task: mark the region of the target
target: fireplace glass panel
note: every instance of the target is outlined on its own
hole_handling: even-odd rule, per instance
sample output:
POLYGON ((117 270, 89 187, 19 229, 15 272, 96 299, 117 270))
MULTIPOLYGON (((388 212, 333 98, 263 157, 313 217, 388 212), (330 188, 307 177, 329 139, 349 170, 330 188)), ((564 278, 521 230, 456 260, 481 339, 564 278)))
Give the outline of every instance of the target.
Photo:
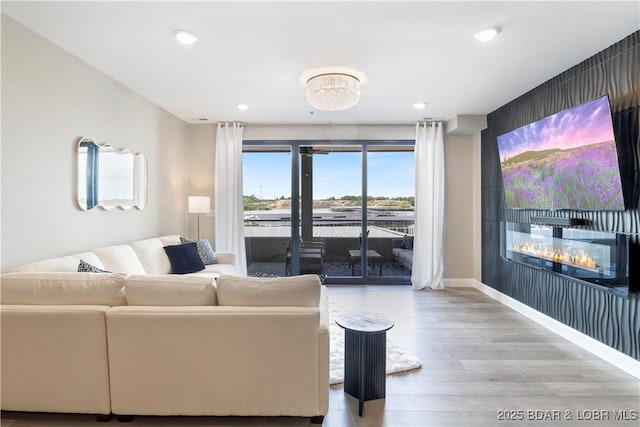
POLYGON ((506 223, 503 254, 509 260, 526 264, 596 284, 611 287, 628 286, 628 238, 620 234, 577 229, 554 227, 530 224, 512 223, 506 223))

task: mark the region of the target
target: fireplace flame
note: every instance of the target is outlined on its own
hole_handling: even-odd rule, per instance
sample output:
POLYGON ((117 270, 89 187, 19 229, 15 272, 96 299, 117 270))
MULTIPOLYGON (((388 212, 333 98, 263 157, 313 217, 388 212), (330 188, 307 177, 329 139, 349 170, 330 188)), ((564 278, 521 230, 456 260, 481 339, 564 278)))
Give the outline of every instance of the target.
POLYGON ((523 243, 513 243, 513 249, 514 251, 535 256, 541 258, 550 260, 555 262, 589 268, 598 268, 598 265, 592 257, 582 249, 578 251, 570 251, 558 248, 546 247, 538 248, 536 243, 532 242, 525 242, 523 243))

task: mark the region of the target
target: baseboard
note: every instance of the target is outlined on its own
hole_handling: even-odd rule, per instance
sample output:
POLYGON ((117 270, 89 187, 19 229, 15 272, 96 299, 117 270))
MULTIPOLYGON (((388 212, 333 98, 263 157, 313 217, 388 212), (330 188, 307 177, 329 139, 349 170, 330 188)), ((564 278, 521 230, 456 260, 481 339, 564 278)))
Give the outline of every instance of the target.
POLYGON ((473 279, 462 279, 448 278, 444 278, 443 280, 443 284, 445 288, 464 287, 473 287, 473 279))
POLYGON ((587 335, 548 316, 500 292, 495 289, 480 282, 474 279, 470 279, 473 287, 488 296, 509 307, 555 333, 570 341, 600 358, 633 376, 640 379, 640 361, 633 358, 587 335))

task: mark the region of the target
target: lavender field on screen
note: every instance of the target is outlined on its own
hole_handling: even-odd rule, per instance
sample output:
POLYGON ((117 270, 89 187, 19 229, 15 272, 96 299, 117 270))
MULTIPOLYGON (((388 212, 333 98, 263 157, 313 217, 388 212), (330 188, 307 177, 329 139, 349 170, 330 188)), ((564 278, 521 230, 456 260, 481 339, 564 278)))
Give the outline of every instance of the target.
POLYGON ((606 210, 624 210, 624 206, 615 143, 611 140, 564 150, 530 151, 520 157, 503 161, 502 168, 507 207, 514 208, 606 210))

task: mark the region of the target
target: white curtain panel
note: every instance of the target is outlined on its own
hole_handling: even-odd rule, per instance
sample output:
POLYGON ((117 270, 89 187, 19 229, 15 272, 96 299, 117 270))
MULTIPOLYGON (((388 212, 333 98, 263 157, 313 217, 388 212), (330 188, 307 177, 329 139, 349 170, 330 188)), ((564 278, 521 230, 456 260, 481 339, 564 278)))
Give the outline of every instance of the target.
POLYGON ((414 289, 423 289, 427 287, 434 289, 443 289, 443 238, 445 174, 444 159, 443 126, 441 122, 433 123, 419 122, 416 126, 415 156, 415 224, 412 272, 411 281, 414 289))
POLYGON ((235 266, 237 274, 247 276, 244 231, 242 156, 243 127, 238 123, 225 123, 219 122, 217 125, 215 163, 215 250, 221 252, 232 252, 235 256, 235 266))

